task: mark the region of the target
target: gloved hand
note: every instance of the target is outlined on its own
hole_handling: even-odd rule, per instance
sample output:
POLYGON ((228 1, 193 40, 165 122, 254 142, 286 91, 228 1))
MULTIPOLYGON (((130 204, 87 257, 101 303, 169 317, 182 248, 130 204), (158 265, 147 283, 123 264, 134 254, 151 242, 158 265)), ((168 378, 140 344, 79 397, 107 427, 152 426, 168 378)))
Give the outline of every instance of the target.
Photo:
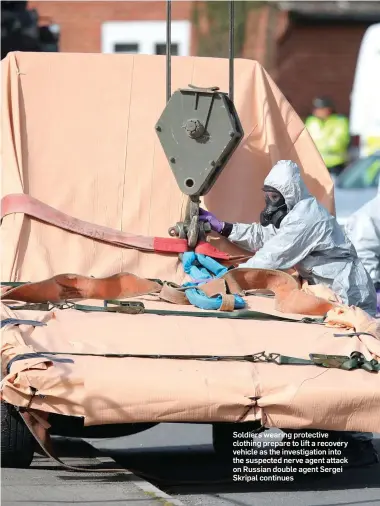
POLYGON ((219 221, 212 213, 201 208, 199 210, 199 220, 202 221, 207 221, 210 223, 211 227, 212 230, 220 234, 224 226, 224 222, 219 221))
POLYGON ((379 290, 375 293, 377 293, 377 314, 380 315, 380 290, 379 290))

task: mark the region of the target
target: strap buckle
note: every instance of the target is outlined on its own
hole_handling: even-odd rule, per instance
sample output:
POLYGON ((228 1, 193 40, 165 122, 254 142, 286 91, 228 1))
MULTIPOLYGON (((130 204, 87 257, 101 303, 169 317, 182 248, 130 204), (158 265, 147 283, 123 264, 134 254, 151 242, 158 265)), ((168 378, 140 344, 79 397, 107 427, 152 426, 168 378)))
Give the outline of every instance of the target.
POLYGON ((300 320, 301 323, 314 324, 318 324, 323 325, 325 320, 325 317, 317 318, 305 317, 300 320))
POLYGON ((110 312, 122 313, 131 314, 141 314, 145 312, 145 307, 143 303, 139 301, 129 301, 109 300, 105 300, 104 305, 105 311, 110 312))
POLYGON ((348 356, 335 355, 315 354, 309 354, 310 358, 314 364, 322 367, 329 368, 339 368, 337 369, 343 368, 343 365, 350 361, 350 357, 348 356))
POLYGON ((66 300, 65 301, 54 303, 52 302, 48 303, 49 310, 54 309, 64 310, 67 309, 75 309, 76 304, 73 302, 66 300))
POLYGON ((246 360, 252 362, 256 362, 273 363, 280 364, 281 355, 277 353, 272 353, 266 354, 265 350, 264 352, 259 352, 251 355, 247 355, 243 357, 246 360))
POLYGON ((275 363, 279 365, 281 364, 281 355, 278 353, 269 353, 267 356, 267 361, 271 363, 275 363))
POLYGON ((348 356, 330 355, 310 354, 310 359, 317 365, 324 367, 331 368, 335 368, 347 370, 360 369, 366 370, 368 372, 374 372, 376 373, 380 371, 380 364, 377 360, 373 359, 369 361, 365 358, 363 354, 355 351, 351 353, 349 357, 348 356))

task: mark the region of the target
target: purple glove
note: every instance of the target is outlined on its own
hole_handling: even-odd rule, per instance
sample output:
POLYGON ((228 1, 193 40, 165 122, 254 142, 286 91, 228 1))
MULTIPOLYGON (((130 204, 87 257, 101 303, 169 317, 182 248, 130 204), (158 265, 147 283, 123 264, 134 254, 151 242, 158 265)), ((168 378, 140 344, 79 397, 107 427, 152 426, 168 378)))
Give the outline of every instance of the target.
POLYGON ((220 234, 224 226, 224 222, 219 221, 212 213, 200 208, 199 211, 199 220, 202 221, 207 221, 210 223, 212 230, 220 234))
POLYGON ((377 314, 380 315, 380 290, 378 291, 377 292, 377 314))

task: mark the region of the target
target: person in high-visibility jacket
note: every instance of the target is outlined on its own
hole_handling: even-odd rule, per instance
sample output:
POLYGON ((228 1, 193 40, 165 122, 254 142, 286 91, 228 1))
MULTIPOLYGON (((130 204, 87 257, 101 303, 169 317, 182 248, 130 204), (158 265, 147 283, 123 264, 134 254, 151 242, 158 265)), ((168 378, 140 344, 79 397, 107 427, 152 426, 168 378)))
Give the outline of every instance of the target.
POLYGON ((313 102, 313 114, 307 118, 305 123, 306 127, 322 157, 328 170, 335 175, 339 174, 344 168, 348 160, 348 149, 350 141, 349 124, 348 118, 335 112, 334 104, 328 97, 318 97, 313 102))

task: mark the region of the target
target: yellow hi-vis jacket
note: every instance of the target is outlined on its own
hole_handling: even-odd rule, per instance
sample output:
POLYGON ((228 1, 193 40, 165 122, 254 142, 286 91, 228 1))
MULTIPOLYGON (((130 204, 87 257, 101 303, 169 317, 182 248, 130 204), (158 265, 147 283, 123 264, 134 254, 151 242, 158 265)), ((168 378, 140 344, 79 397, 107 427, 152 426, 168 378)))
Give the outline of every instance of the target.
POLYGON ((347 162, 348 148, 350 142, 349 125, 348 119, 344 115, 332 114, 327 119, 322 120, 314 116, 309 116, 306 121, 305 124, 319 151, 328 169, 347 162))

